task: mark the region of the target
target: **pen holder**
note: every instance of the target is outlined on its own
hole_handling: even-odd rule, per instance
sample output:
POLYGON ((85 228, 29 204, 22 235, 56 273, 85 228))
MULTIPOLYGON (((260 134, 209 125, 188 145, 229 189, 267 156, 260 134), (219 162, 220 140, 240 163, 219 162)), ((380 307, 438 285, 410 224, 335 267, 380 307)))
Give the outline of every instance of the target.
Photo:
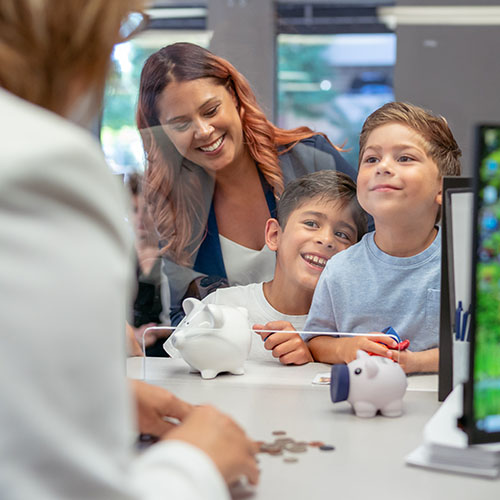
POLYGON ((458 340, 454 337, 453 342, 452 364, 453 370, 453 387, 468 380, 469 370, 469 359, 470 341, 458 340))

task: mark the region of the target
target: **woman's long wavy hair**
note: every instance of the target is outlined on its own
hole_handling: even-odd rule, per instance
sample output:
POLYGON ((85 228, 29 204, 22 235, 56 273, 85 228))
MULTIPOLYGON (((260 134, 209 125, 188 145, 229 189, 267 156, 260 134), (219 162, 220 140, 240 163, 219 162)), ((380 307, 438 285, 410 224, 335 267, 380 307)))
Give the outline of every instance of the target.
POLYGON ((299 141, 317 134, 306 126, 288 130, 278 128, 269 121, 261 109, 246 79, 227 61, 196 45, 188 43, 176 43, 163 48, 149 57, 142 69, 137 114, 137 124, 140 131, 146 155, 147 165, 145 176, 145 196, 150 204, 157 229, 164 245, 162 252, 177 263, 187 265, 201 243, 205 228, 208 207, 204 204, 202 193, 202 177, 197 166, 182 158, 164 132, 158 119, 157 100, 166 87, 172 82, 190 81, 202 78, 213 78, 233 92, 237 100, 244 138, 244 142, 257 166, 278 198, 284 189, 283 175, 279 163, 278 156, 289 150, 299 141))

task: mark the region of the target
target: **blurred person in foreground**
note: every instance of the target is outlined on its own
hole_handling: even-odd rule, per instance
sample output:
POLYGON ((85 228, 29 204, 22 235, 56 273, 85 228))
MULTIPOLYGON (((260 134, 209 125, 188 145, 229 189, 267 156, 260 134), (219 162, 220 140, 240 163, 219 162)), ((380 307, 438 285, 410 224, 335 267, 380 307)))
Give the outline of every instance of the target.
POLYGON ((0 310, 0 426, 4 431, 0 440, 0 489, 2 500, 90 499, 229 498, 227 485, 244 475, 254 484, 258 479, 254 444, 230 418, 209 407, 193 407, 160 388, 137 382, 131 382, 138 414, 138 427, 134 422, 134 403, 124 371, 125 346, 124 321, 133 276, 132 243, 123 218, 125 211, 123 190, 106 165, 98 143, 85 128, 98 110, 114 44, 126 39, 130 12, 141 18, 141 0, 0 0, 0 132, 2 139, 0 167, 0 283, 2 306, 0 310), (160 435, 160 441, 139 455, 133 451, 137 428, 160 435), (163 416, 177 418, 177 426, 164 421, 163 416))

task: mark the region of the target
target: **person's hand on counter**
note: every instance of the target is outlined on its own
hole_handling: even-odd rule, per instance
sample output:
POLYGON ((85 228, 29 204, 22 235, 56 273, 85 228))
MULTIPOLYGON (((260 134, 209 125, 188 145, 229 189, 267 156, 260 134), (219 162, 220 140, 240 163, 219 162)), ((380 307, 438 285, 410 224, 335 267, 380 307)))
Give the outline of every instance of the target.
POLYGON ((163 388, 142 382, 138 380, 130 380, 135 399, 137 411, 138 429, 140 433, 153 435, 158 437, 162 436, 176 426, 176 421, 182 422, 183 420, 193 409, 192 405, 178 398, 163 388))
POLYGON ((166 434, 163 439, 174 439, 184 441, 197 447, 206 453, 212 460, 221 473, 228 485, 235 483, 243 476, 247 478, 250 484, 258 484, 259 472, 255 456, 258 450, 258 445, 247 437, 244 431, 228 416, 210 406, 198 406, 193 409, 185 419, 182 424, 166 434))

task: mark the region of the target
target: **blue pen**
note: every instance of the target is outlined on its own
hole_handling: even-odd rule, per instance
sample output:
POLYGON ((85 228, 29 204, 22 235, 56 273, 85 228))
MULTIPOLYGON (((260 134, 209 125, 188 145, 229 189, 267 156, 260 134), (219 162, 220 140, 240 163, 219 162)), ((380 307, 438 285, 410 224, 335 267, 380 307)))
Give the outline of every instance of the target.
POLYGON ((466 331, 464 336, 464 340, 467 342, 470 342, 471 338, 471 330, 472 316, 471 305, 469 305, 468 312, 468 321, 466 327, 466 331))
POLYGON ((455 338, 456 340, 460 340, 461 334, 460 330, 461 324, 461 318, 463 309, 462 306, 462 301, 459 301, 458 306, 455 313, 455 338))
POLYGON ((470 312, 469 308, 468 310, 464 312, 463 317, 461 330, 460 339, 461 341, 465 341, 466 339, 465 340, 467 329, 467 325, 470 313, 470 312))

